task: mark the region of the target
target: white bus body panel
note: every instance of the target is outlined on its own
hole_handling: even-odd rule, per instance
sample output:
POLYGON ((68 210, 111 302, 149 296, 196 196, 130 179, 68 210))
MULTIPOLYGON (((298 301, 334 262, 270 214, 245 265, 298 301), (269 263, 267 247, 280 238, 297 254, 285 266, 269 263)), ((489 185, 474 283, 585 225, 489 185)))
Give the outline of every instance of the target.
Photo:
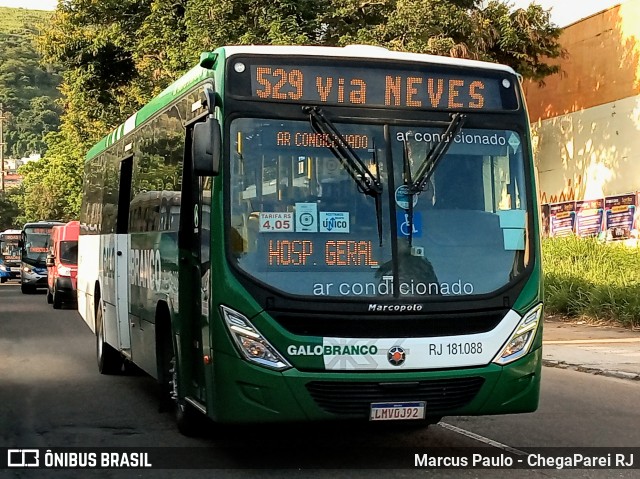
POLYGON ((101 298, 104 306, 104 327, 105 341, 117 350, 121 351, 130 349, 130 338, 128 316, 128 295, 127 272, 128 242, 128 234, 110 234, 102 237, 103 243, 99 249, 102 260, 100 271, 101 298))
POLYGON ((78 312, 93 332, 95 332, 94 301, 94 291, 95 285, 98 281, 101 260, 100 247, 100 235, 84 235, 80 234, 78 244, 78 264, 77 287, 77 296, 78 312))
POLYGON ((105 341, 110 345, 120 351, 130 349, 130 333, 128 317, 128 265, 129 235, 80 235, 79 240, 78 276, 77 284, 78 292, 78 311, 90 328, 95 332, 95 312, 96 303, 95 292, 96 284, 99 285, 104 308, 103 314, 105 341))
POLYGON ((115 235, 116 241, 116 254, 115 258, 116 262, 116 279, 115 283, 116 295, 118 327, 118 339, 119 349, 124 350, 130 350, 131 346, 131 334, 129 318, 129 283, 128 274, 130 243, 130 236, 127 234, 115 235))

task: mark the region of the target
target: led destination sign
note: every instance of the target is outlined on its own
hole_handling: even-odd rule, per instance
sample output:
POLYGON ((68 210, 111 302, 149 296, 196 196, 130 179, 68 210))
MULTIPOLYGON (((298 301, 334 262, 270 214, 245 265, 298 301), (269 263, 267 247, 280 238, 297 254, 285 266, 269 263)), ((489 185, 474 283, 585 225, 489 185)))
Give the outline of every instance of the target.
POLYGON ((343 266, 372 268, 378 266, 378 261, 374 258, 372 242, 363 240, 329 240, 321 241, 280 239, 276 240, 270 239, 265 242, 264 256, 266 265, 270 267, 293 267, 300 266, 339 267, 343 266))
MULTIPOLYGON (((452 111, 461 110, 516 110, 518 106, 515 90, 516 79, 503 72, 474 72, 456 69, 445 70, 426 65, 419 70, 394 69, 384 64, 373 68, 341 65, 268 64, 262 62, 251 65, 241 72, 233 71, 230 83, 232 95, 260 100, 349 106, 423 109, 452 111)), ((232 60, 236 65, 240 60, 232 60)))

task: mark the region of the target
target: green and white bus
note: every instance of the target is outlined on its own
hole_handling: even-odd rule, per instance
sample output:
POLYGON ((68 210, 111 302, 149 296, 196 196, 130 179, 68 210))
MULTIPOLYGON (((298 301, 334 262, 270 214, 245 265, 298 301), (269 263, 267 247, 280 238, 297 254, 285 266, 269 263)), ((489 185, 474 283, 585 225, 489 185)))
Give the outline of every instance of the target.
POLYGON ((232 46, 202 54, 200 62, 87 152, 79 247, 78 301, 80 314, 96 335, 98 364, 101 373, 117 373, 128 360, 159 380, 167 397, 175 403, 179 428, 186 432, 201 413, 222 423, 359 419, 436 421, 446 415, 476 415, 530 412, 537 409, 541 374, 542 291, 536 191, 527 112, 518 76, 509 66, 393 51, 375 47, 232 46))

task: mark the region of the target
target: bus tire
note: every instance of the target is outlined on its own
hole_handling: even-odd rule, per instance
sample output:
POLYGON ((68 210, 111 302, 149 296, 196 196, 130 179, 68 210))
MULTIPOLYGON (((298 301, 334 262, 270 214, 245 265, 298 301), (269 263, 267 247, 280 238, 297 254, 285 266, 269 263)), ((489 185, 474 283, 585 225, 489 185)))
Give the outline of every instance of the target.
POLYGON ((160 412, 170 411, 174 413, 177 426, 180 433, 189 437, 199 434, 202 415, 192 407, 179 393, 180 375, 175 337, 172 331, 170 314, 165 304, 158 308, 156 315, 156 355, 158 362, 158 380, 160 391, 160 412))
POLYGON ((175 418, 178 430, 183 436, 192 437, 197 435, 199 424, 202 419, 197 411, 183 398, 181 398, 178 392, 179 376, 179 369, 176 358, 174 353, 171 363, 171 378, 172 389, 171 394, 174 401, 175 414, 175 418))
POLYGON ((59 294, 56 294, 56 289, 54 284, 54 289, 52 297, 52 304, 54 309, 61 309, 62 305, 62 302, 59 294))
POLYGON ((7 278, 5 277, 1 277, 0 279, 0 283, 5 283, 7 280, 7 278))
POLYGON ((35 288, 31 286, 21 283, 21 290, 22 294, 32 294, 35 292, 35 288))
POLYGON ((100 302, 97 308, 96 313, 96 352, 98 368, 99 372, 106 375, 117 374, 121 372, 123 364, 123 359, 119 352, 105 342, 104 334, 103 313, 102 303, 100 302))

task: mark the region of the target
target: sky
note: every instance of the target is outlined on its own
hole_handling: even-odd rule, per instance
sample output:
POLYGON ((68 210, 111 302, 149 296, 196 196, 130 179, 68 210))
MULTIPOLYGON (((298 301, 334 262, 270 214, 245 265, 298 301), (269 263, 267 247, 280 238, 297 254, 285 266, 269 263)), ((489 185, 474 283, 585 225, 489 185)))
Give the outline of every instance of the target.
POLYGON ((0 0, 0 6, 20 8, 24 8, 40 10, 54 10, 57 4, 57 0, 0 0))
MULTIPOLYGON (((517 7, 525 7, 532 3, 537 3, 546 9, 551 8, 551 20, 557 25, 562 27, 612 6, 623 2, 625 0, 516 0, 505 0, 517 7)), ((0 6, 19 7, 44 10, 54 10, 57 4, 57 0, 0 0, 0 6)))
POLYGON ((551 21, 562 28, 574 22, 615 5, 623 3, 626 0, 509 0, 516 8, 524 8, 532 3, 536 3, 540 5, 545 9, 551 9, 551 21))

